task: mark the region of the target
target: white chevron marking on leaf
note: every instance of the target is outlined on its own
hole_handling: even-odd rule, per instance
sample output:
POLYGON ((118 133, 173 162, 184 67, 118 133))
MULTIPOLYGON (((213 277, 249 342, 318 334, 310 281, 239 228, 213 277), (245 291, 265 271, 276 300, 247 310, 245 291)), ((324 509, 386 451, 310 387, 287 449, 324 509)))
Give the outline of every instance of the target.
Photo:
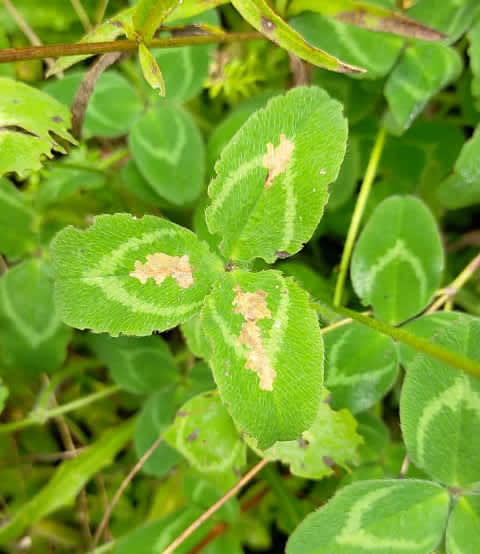
POLYGON ((374 282, 377 275, 390 264, 402 260, 410 264, 419 284, 420 293, 423 299, 426 297, 427 289, 427 278, 423 268, 421 260, 409 250, 402 239, 398 239, 393 247, 388 250, 383 256, 378 259, 377 263, 370 267, 368 271, 368 280, 365 281, 364 286, 367 294, 371 294, 371 290, 374 285, 374 282))
POLYGON ((460 407, 474 411, 480 419, 480 395, 473 390, 468 376, 460 374, 452 385, 437 397, 430 402, 425 408, 417 426, 417 454, 420 466, 424 464, 425 458, 425 445, 426 435, 430 424, 434 422, 436 416, 445 408, 454 411, 460 407))
POLYGON ((362 520, 363 516, 372 506, 376 502, 393 493, 397 487, 393 486, 389 486, 368 493, 352 505, 347 518, 346 523, 339 535, 335 538, 338 544, 345 544, 367 549, 382 549, 385 551, 394 550, 413 550, 418 551, 423 545, 428 546, 432 543, 432 537, 427 537, 422 541, 391 537, 379 537, 369 533, 362 528, 362 520))
POLYGON ((207 217, 212 217, 215 213, 223 204, 236 184, 242 179, 246 177, 253 170, 261 167, 263 156, 260 155, 242 164, 226 178, 219 192, 212 201, 211 205, 207 209, 207 217))

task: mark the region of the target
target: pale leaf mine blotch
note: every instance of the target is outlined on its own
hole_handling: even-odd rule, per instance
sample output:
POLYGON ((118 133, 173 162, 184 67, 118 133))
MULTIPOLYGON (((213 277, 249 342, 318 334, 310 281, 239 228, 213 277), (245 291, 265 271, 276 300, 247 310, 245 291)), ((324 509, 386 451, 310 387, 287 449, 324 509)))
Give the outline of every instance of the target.
POLYGON ((263 166, 269 170, 266 182, 265 183, 265 188, 270 188, 272 185, 275 178, 283 173, 286 169, 291 160, 292 154, 295 148, 295 144, 286 138, 285 134, 281 134, 279 146, 274 147, 272 143, 267 143, 267 153, 263 158, 262 162, 263 166))
POLYGON ((238 340, 240 344, 246 346, 248 350, 247 355, 247 360, 245 367, 257 373, 260 381, 259 384, 260 389, 265 390, 272 391, 276 373, 265 351, 260 329, 257 325, 258 320, 272 317, 271 313, 266 303, 267 292, 260 290, 253 293, 246 292, 242 292, 241 287, 237 286, 234 290, 236 294, 233 303, 234 307, 234 313, 239 313, 244 317, 245 322, 242 326, 241 332, 238 340))
POLYGON ((176 256, 172 256, 162 253, 148 254, 146 258, 146 264, 139 261, 135 261, 135 270, 130 273, 130 276, 138 279, 142 284, 146 284, 147 280, 152 278, 158 286, 168 277, 171 276, 181 288, 187 288, 194 284, 193 269, 189 262, 189 257, 186 255, 180 257, 176 256))

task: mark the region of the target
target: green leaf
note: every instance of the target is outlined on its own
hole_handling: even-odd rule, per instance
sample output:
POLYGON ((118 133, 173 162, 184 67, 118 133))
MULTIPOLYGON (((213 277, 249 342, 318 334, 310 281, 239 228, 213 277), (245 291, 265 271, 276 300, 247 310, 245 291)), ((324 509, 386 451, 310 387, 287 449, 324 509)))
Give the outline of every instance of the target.
MULTIPOLYGON (((136 3, 133 18, 134 30, 148 43, 152 38, 157 30, 167 17, 183 0, 140 0, 136 3)), ((140 54, 142 50, 140 43, 140 54)))
POLYGON ((470 65, 473 75, 471 86, 472 94, 476 101, 475 103, 478 110, 480 107, 480 20, 469 30, 468 36, 470 45, 468 51, 470 61, 470 65))
POLYGON ((287 544, 286 554, 321 554, 325 553, 332 554, 397 554, 405 553, 414 554, 429 554, 440 543, 448 515, 449 503, 448 491, 433 483, 414 480, 372 480, 353 484, 342 488, 326 506, 309 515, 291 535, 287 544))
POLYGON ((202 137, 191 116, 185 111, 179 107, 163 102, 153 107, 140 119, 133 125, 129 138, 129 145, 134 161, 142 174, 156 193, 163 198, 175 205, 182 205, 195 200, 199 195, 204 185, 205 163, 205 149, 202 137))
POLYGON ((227 258, 246 260, 261 257, 270 264, 278 257, 295 254, 311 237, 322 215, 327 199, 327 185, 336 179, 346 148, 347 128, 340 104, 332 99, 323 91, 315 87, 305 88, 299 87, 270 101, 265 109, 260 110, 250 117, 223 151, 216 168, 217 177, 210 183, 209 194, 212 201, 205 214, 210 232, 222 234, 221 250, 227 258))
POLYGON ((200 315, 196 315, 181 325, 181 330, 190 351, 197 357, 208 360, 210 356, 211 352, 210 344, 202 328, 200 315))
POLYGON ((334 55, 351 63, 365 68, 366 72, 359 76, 370 79, 375 79, 386 75, 391 69, 400 54, 403 42, 400 38, 384 34, 374 33, 366 29, 359 28, 316 13, 305 13, 291 19, 291 25, 299 32, 312 44, 317 47, 329 51, 334 55))
POLYGON ((443 34, 398 12, 369 3, 353 0, 292 0, 288 6, 288 16, 294 16, 304 11, 318 12, 325 16, 335 17, 340 21, 375 31, 391 33, 406 37, 427 40, 437 40, 445 38, 443 34))
MULTIPOLYGON (((480 481, 480 468, 478 462, 480 455, 480 443, 475 439, 480 421, 480 381, 430 357, 418 354, 409 367, 403 387, 400 406, 403 437, 412 461, 436 480, 452 487, 463 487, 480 481)), ((464 316, 464 320, 448 327, 444 332, 435 336, 434 342, 476 360, 480 360, 480 320, 464 316)))
POLYGON ((430 211, 420 200, 412 196, 391 196, 377 207, 360 236, 353 253, 351 271, 353 286, 365 305, 372 305, 377 316, 390 324, 398 324, 421 312, 428 304, 439 285, 444 265, 444 255, 440 235, 435 221, 430 211))
POLYGON ((9 258, 13 259, 17 259, 36 248, 38 239, 37 234, 38 221, 37 216, 27 199, 24 193, 20 192, 8 179, 0 178, 0 252, 9 258))
POLYGON ((363 439, 357 432, 357 422, 348 410, 333 411, 325 400, 321 404, 314 424, 295 441, 279 441, 269 448, 263 451, 255 449, 262 457, 272 460, 278 460, 290 466, 290 472, 294 475, 309 479, 321 479, 334 474, 333 466, 338 465, 348 469, 348 464, 357 462, 357 450, 363 439))
POLYGON ((359 144, 357 140, 351 138, 349 141, 344 161, 339 174, 335 182, 331 184, 330 191, 330 196, 327 208, 333 210, 345 204, 353 195, 355 191, 357 183, 361 173, 361 164, 359 144))
POLYGON ((295 284, 293 280, 284 278, 278 271, 266 271, 254 274, 246 271, 235 271, 227 274, 207 298, 202 311, 202 327, 210 342, 212 353, 209 361, 222 399, 237 425, 257 440, 259 448, 265 449, 278 440, 293 440, 313 424, 319 408, 323 378, 323 342, 318 325, 317 317, 309 305, 308 295, 295 284))
POLYGON ((325 372, 326 387, 332 392, 332 405, 334 409, 347 408, 354 413, 362 411, 376 404, 392 387, 397 375, 398 365, 396 349, 392 339, 373 330, 354 322, 347 326, 341 327, 324 335, 326 357, 325 372))
POLYGON ((64 506, 72 503, 78 493, 93 476, 104 468, 110 465, 118 452, 122 449, 131 438, 134 430, 134 420, 131 419, 107 431, 94 443, 74 459, 63 462, 46 485, 30 500, 21 506, 12 516, 4 526, 0 528, 0 544, 5 544, 21 535, 28 527, 44 518, 53 512, 64 506))
MULTIPOLYGON (((99 78, 89 102, 82 130, 83 138, 89 138, 94 136, 109 137, 115 137, 127 134, 133 124, 139 117, 143 109, 142 103, 134 87, 118 72, 109 70, 103 73, 99 78), (114 97, 116 102, 111 102, 114 97)), ((77 90, 86 72, 76 72, 49 83, 42 89, 64 104, 71 107, 77 90)))
POLYGON ((142 337, 123 337, 113 338, 104 334, 97 335, 91 334, 89 338, 89 343, 97 356, 108 368, 115 383, 119 384, 124 389, 137 394, 146 394, 173 384, 180 375, 166 342, 160 336, 142 337))
POLYGON ((69 110, 53 98, 41 91, 25 84, 6 78, 0 78, 0 89, 2 93, 2 111, 0 117, 0 126, 3 130, 0 134, 0 176, 6 173, 15 172, 21 178, 25 177, 29 171, 41 169, 43 156, 53 158, 53 151, 63 153, 67 152, 57 137, 75 145, 75 141, 68 131, 71 119, 69 110))
POLYGON ((67 167, 68 163, 63 168, 61 163, 56 163, 48 173, 46 179, 35 193, 33 200, 35 207, 40 210, 44 210, 49 207, 67 200, 75 196, 79 198, 84 192, 89 191, 98 190, 104 187, 107 183, 107 175, 86 166, 85 169, 80 168, 67 167))
POLYGON ((148 215, 139 219, 127 214, 97 216, 92 226, 84 232, 70 227, 63 229, 52 242, 52 255, 56 277, 55 290, 57 304, 61 317, 67 324, 81 329, 89 328, 96 332, 105 331, 113 335, 122 333, 142 336, 174 327, 198 313, 213 283, 221 276, 223 269, 221 262, 193 233, 164 219, 148 215))
POLYGON ((450 516, 447 528, 446 539, 447 554, 474 554, 480 551, 480 496, 460 496, 457 501, 450 516))
POLYGON ((455 172, 439 185, 437 191, 437 195, 441 203, 448 209, 457 209, 474 205, 480 203, 480 165, 478 161, 480 154, 480 125, 478 125, 473 136, 465 143, 455 164, 455 172))
MULTIPOLYGON (((164 432, 172 423, 177 409, 181 406, 182 398, 178 391, 170 389, 164 390, 160 390, 150 395, 144 404, 140 413, 136 426, 134 440, 137 457, 140 458, 164 432)), ((180 462, 181 458, 178 452, 169 445, 166 441, 162 441, 142 467, 143 471, 151 475, 162 477, 176 464, 180 462)))
MULTIPOLYGON (((403 328, 416 336, 420 336, 430 340, 434 339, 437 335, 442 333, 447 328, 464 320, 465 314, 451 311, 442 311, 424 315, 406 324, 403 328)), ((400 361, 403 367, 408 369, 413 362, 418 351, 411 347, 403 343, 398 343, 397 345, 400 361)))
POLYGON ((156 193, 144 177, 135 163, 131 160, 129 160, 122 170, 121 176, 123 182, 129 191, 148 206, 152 206, 164 208, 170 204, 156 193))
POLYGON ((140 43, 138 49, 140 66, 144 77, 146 81, 154 90, 158 90, 160 96, 165 97, 166 95, 166 88, 162 72, 155 58, 150 50, 144 43, 140 43))
POLYGON ((3 410, 5 405, 6 399, 8 398, 9 392, 8 388, 3 384, 2 379, 0 376, 0 415, 3 410))
POLYGON ((2 275, 0 279, 0 341, 3 357, 8 366, 14 368, 21 368, 33 373, 54 371, 60 367, 66 356, 66 349, 72 333, 62 322, 54 306, 53 293, 53 284, 50 279, 45 265, 39 258, 26 260, 12 268, 2 275))
POLYGON ((407 129, 413 121, 423 110, 432 97, 444 87, 458 78, 462 69, 462 61, 457 51, 442 44, 434 43, 425 44, 417 43, 407 47, 400 60, 388 78, 385 90, 385 95, 389 105, 390 125, 392 131, 401 133, 407 129))
POLYGON ((196 396, 185 403, 177 412, 173 423, 164 435, 166 441, 183 455, 196 470, 207 477, 227 487, 232 486, 238 481, 237 476, 246 464, 246 445, 241 439, 233 422, 217 393, 209 392, 196 396))
POLYGON ((294 278, 301 288, 305 289, 310 295, 313 301, 330 303, 333 293, 333 286, 328 280, 308 265, 296 259, 278 262, 274 267, 280 270, 287 276, 294 278))
POLYGON ((265 0, 231 0, 232 4, 240 13, 244 19, 256 29, 261 32, 268 38, 283 48, 294 54, 300 58, 316 66, 342 73, 357 73, 365 71, 358 67, 353 66, 343 62, 326 52, 312 46, 304 40, 302 36, 286 23, 269 5, 265 0))
POLYGON ((358 432, 365 442, 359 448, 359 457, 363 463, 368 462, 381 462, 385 454, 390 438, 389 429, 381 419, 368 412, 364 412, 355 416, 358 422, 358 432))
POLYGON ((461 37, 470 26, 475 16, 475 10, 478 5, 477 0, 461 0, 460 2, 456 0, 423 0, 420 2, 416 2, 414 6, 408 10, 408 16, 435 28, 447 35, 449 43, 454 43, 461 37))

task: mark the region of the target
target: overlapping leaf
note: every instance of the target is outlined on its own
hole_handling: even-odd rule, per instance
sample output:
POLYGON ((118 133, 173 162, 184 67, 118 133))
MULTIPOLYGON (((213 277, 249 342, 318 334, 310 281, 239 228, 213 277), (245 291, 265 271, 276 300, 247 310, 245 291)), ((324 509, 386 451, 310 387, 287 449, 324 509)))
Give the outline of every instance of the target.
POLYGON ((437 191, 437 195, 442 204, 449 209, 458 209, 463 207, 475 205, 480 202, 480 165, 478 162, 480 155, 480 124, 476 129, 474 135, 465 143, 455 164, 455 172, 440 184, 437 191))
POLYGON ((209 195, 212 201, 206 212, 207 223, 211 232, 222 235, 221 250, 228 259, 249 260, 259 257, 270 263, 277 258, 295 254, 311 236, 321 217, 327 200, 327 185, 337 177, 346 147, 347 128, 340 104, 316 87, 304 88, 299 87, 270 101, 266 108, 251 116, 224 150, 216 168, 217 176, 209 187, 209 195))
POLYGON ((387 553, 430 554, 441 541, 448 515, 449 505, 449 496, 447 491, 440 486, 426 481, 414 480, 372 480, 353 484, 342 488, 326 506, 309 515, 291 535, 287 544, 286 554, 323 554, 327 552, 331 554, 383 554, 387 553))
POLYGON ((21 535, 28 527, 62 507, 71 503, 79 492, 94 474, 111 464, 116 455, 130 439, 133 433, 134 425, 134 420, 128 420, 122 424, 105 432, 98 441, 87 448, 87 450, 74 459, 63 462, 56 471, 51 480, 32 498, 18 509, 5 525, 0 528, 0 544, 4 545, 21 535))
POLYGON ((6 179, 0 177, 0 252, 9 258, 16 259, 30 251, 35 249, 37 242, 37 215, 23 193, 22 193, 11 183, 6 179))
POLYGON ((59 139, 72 143, 76 143, 68 131, 70 124, 70 114, 68 109, 53 98, 41 91, 23 83, 6 78, 0 78, 0 89, 2 93, 2 102, 0 114, 0 176, 6 173, 15 172, 21 177, 25 176, 29 171, 40 169, 44 157, 53 157, 53 152, 66 153, 59 139))
POLYGON ((258 441, 259 448, 266 449, 278 440, 293 440, 312 425, 318 412, 323 378, 323 343, 316 316, 309 306, 308 295, 291 280, 283 278, 279 272, 269 271, 254 273, 235 271, 227 274, 224 279, 207 298, 202 313, 202 327, 210 342, 212 351, 209 360, 221 397, 238 426, 258 441))
POLYGON ((476 107, 480 108, 480 19, 471 29, 468 35, 470 46, 468 51, 470 59, 470 64, 473 75, 471 86, 472 94, 476 100, 476 107))
POLYGON ((351 64, 359 65, 365 69, 366 73, 360 76, 367 78, 378 78, 387 74, 399 56, 403 42, 401 38, 383 34, 375 33, 371 31, 350 25, 341 21, 324 16, 318 13, 305 13, 294 17, 291 21, 292 26, 299 32, 312 44, 327 51, 351 64))
POLYGON ((372 305, 377 316, 392 324, 398 324, 419 313, 430 301, 439 285, 444 264, 444 255, 440 235, 435 221, 430 211, 421 201, 412 196, 392 196, 378 206, 361 234, 353 253, 351 272, 353 286, 365 305, 372 305))
POLYGON ((257 451, 262 457, 273 460, 278 460, 290 466, 290 472, 295 475, 310 479, 320 479, 332 475, 334 465, 342 466, 347 468, 358 460, 357 450, 363 439, 357 432, 357 422, 348 410, 333 411, 325 400, 321 405, 314 423, 307 431, 303 432, 300 438, 294 441, 280 441, 264 451, 257 451))
POLYGON ((406 48, 399 62, 389 76, 385 89, 385 94, 390 110, 389 114, 391 118, 389 122, 392 130, 398 133, 405 131, 424 108, 434 95, 451 82, 458 78, 462 69, 462 61, 457 51, 440 43, 416 43, 406 48))
POLYGON ((206 244, 200 242, 193 233, 166 220, 152 216, 145 216, 139 220, 127 214, 97 216, 92 227, 85 231, 80 231, 68 226, 59 233, 52 243, 52 250, 56 279, 55 287, 57 304, 62 319, 72 327, 89 328, 97 332, 106 331, 113 335, 124 334, 149 335, 155 330, 165 330, 187 320, 200 310, 204 298, 223 271, 221 261, 210 252, 206 244))
POLYGON ((6 400, 9 394, 9 391, 7 387, 3 384, 2 379, 0 376, 0 415, 3 410, 5 405, 6 400))
POLYGON ((196 315, 181 325, 181 330, 189 349, 196 356, 208 360, 211 352, 210 344, 202 328, 200 315, 196 315))
MULTIPOLYGON (((406 324, 403 328, 415 335, 435 341, 435 337, 444 332, 445 329, 452 326, 465 319, 466 315, 459 312, 449 311, 442 311, 424 315, 406 324)), ((397 344, 400 361, 404 368, 408 370, 418 352, 418 351, 402 343, 397 344)))
POLYGON ((246 463, 246 445, 241 439, 233 422, 217 393, 211 392, 198 395, 186 402, 177 412, 173 423, 164 435, 166 441, 183 455, 197 471, 226 487, 234 485, 237 480, 236 476, 240 473, 246 463))
MULTIPOLYGON (((182 397, 177 390, 171 388, 157 391, 151 394, 143 406, 138 419, 135 430, 134 440, 137 457, 140 458, 165 431, 170 426, 174 419, 176 411, 181 405, 182 401, 182 397)), ((162 477, 176 464, 180 462, 181 458, 180 454, 165 441, 162 441, 142 467, 143 471, 151 475, 162 477)))
POLYGON ((384 396, 392 386, 397 374, 398 365, 396 349, 393 340, 357 323, 333 330, 324 336, 326 354, 325 375, 326 385, 332 394, 332 405, 334 409, 347 408, 354 413, 362 411, 372 406, 384 396))
POLYGON ((8 270, 0 279, 0 341, 3 357, 8 366, 14 368, 21 368, 31 372, 51 372, 59 368, 66 356, 66 348, 71 336, 71 331, 61 321, 53 300, 53 284, 50 279, 45 264, 39 259, 28 259, 8 270))
POLYGON ((316 66, 343 73, 356 73, 363 72, 363 69, 341 61, 330 54, 324 51, 314 47, 304 40, 302 36, 285 22, 270 6, 265 0, 231 0, 232 4, 249 23, 255 28, 261 32, 271 40, 300 58, 311 63, 316 66))
POLYGON ((128 391, 139 394, 146 394, 173 384, 177 379, 179 374, 172 355, 165 341, 160 336, 142 337, 123 337, 113 338, 105 334, 93 335, 89 335, 89 342, 98 358, 108 367, 114 381, 128 391))
POLYGON ((437 40, 444 38, 443 34, 396 11, 371 3, 354 0, 292 0, 288 6, 288 16, 294 16, 304 11, 311 11, 320 13, 326 16, 334 17, 341 21, 376 31, 391 33, 412 38, 428 40, 437 40))
POLYGON ((149 183, 152 189, 160 196, 173 204, 180 205, 193 201, 198 197, 204 184, 205 166, 205 149, 202 137, 191 116, 181 108, 165 103, 159 103, 148 111, 142 118, 135 123, 129 136, 129 144, 135 163, 142 174, 149 183))
POLYGON ((447 554, 476 554, 480 549, 480 496, 460 496, 457 501, 449 518, 446 536, 446 540, 447 554))
POLYGON ((168 16, 183 0, 139 0, 135 6, 135 10, 133 16, 133 23, 135 31, 148 43, 152 38, 155 32, 168 16))
POLYGON ((462 0, 459 2, 456 0, 422 0, 421 2, 417 2, 408 11, 408 16, 433 27, 446 35, 447 42, 451 43, 456 42, 461 35, 469 28, 475 16, 475 10, 478 6, 477 0, 462 0))
MULTIPOLYGON (((128 80, 115 71, 106 71, 99 77, 92 95, 89 101, 82 131, 83 138, 89 138, 93 136, 114 137, 127 134, 133 124, 139 117, 142 111, 143 107, 137 93, 128 80)), ((65 76, 63 79, 50 82, 44 87, 45 91, 67 106, 71 106, 77 90, 85 74, 84 72, 76 72, 65 76)))
MULTIPOLYGON (((400 407, 403 436, 409 454, 413 462, 436 480, 452 487, 463 487, 480 481, 480 470, 478 462, 480 455, 480 442, 475 439, 480 421, 480 380, 422 354, 418 354, 410 365, 402 391, 400 407)), ((480 321, 476 318, 465 318, 464 321, 456 323, 434 338, 434 342, 476 360, 480 360, 480 321)))

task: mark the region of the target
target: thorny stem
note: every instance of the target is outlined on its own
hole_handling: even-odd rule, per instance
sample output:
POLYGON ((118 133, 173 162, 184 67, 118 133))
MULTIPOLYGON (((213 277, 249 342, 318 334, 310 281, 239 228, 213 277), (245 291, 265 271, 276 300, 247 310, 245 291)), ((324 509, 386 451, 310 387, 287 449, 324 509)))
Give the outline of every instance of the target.
POLYGON ((376 175, 379 162, 384 148, 387 131, 384 126, 381 126, 376 138, 367 168, 364 179, 362 183, 348 231, 347 236, 342 255, 339 274, 338 274, 334 296, 334 306, 340 306, 342 302, 342 298, 344 286, 353 249, 371 189, 374 180, 376 175))
MULTIPOLYGON (((54 58, 68 56, 101 54, 111 52, 132 52, 138 48, 138 43, 134 40, 115 40, 117 41, 66 44, 58 44, 17 48, 0 49, 0 63, 3 63, 52 57, 54 58)), ((152 48, 172 48, 189 45, 199 45, 257 40, 266 38, 259 32, 239 32, 237 33, 224 33, 160 38, 152 40, 148 45, 152 48)))
POLYGON ((103 390, 78 399, 66 404, 47 410, 39 412, 34 412, 28 417, 22 420, 10 423, 0 425, 0 434, 16 431, 34 425, 41 425, 51 418, 70 412, 83 407, 117 393, 121 388, 117 385, 113 385, 103 390))
POLYGON ((428 309, 425 313, 429 314, 433 313, 442 307, 446 303, 452 300, 456 294, 470 278, 474 275, 476 271, 480 269, 480 253, 471 260, 471 261, 451 283, 444 289, 444 294, 437 299, 428 309))
MULTIPOLYGON (((379 320, 368 317, 347 308, 338 306, 330 308, 339 314, 352 319, 362 324, 409 346, 449 365, 461 370, 473 377, 480 378, 480 363, 459 353, 455 352, 440 345, 434 344, 423 338, 399 328, 393 327, 379 320)), ((321 313, 326 309, 319 304, 312 302, 311 305, 317 312, 321 313)))
POLYGON ((231 489, 220 499, 214 504, 198 518, 169 545, 161 554, 171 554, 195 531, 210 517, 224 505, 228 500, 234 496, 259 472, 269 463, 269 460, 263 459, 256 465, 231 489))

